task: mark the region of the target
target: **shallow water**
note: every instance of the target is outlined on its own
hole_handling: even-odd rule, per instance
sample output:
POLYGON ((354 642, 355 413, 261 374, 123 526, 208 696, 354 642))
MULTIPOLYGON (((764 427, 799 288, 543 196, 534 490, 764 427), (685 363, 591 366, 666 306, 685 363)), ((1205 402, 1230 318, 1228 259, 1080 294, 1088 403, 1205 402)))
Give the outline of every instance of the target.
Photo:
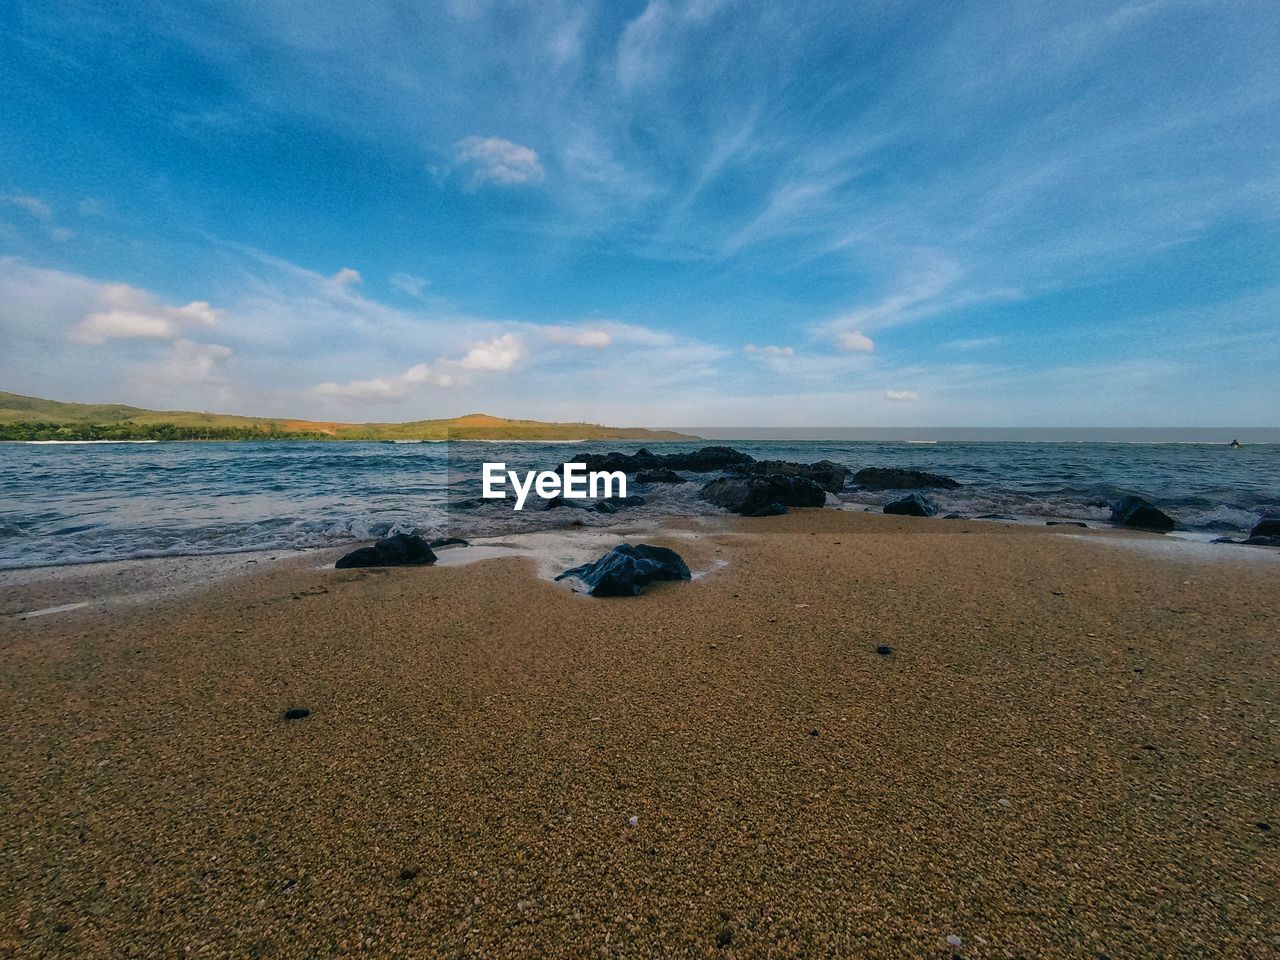
MULTIPOLYGON (((410 529, 431 535, 481 536, 582 524, 594 527, 643 522, 659 515, 707 515, 721 512, 695 497, 700 482, 714 476, 690 474, 692 484, 629 489, 648 498, 648 504, 608 516, 570 508, 541 512, 536 498, 518 514, 509 501, 489 501, 474 510, 449 510, 448 499, 479 496, 481 463, 503 461, 512 469, 551 468, 584 453, 610 450, 674 452, 706 443, 357 443, 266 441, 261 442, 39 445, 0 443, 0 569, 139 557, 336 546, 410 529)), ((1280 510, 1280 444, 1257 444, 1234 451, 1222 445, 1191 444, 791 441, 733 441, 732 445, 761 459, 834 460, 850 467, 901 466, 945 474, 963 482, 963 489, 930 493, 945 512, 1006 514, 1033 520, 1058 518, 1105 521, 1110 502, 1129 492, 1146 495, 1178 520, 1181 528, 1200 536, 1244 533, 1266 509, 1280 510)), ((848 509, 878 508, 894 494, 845 492, 838 498, 848 509)))

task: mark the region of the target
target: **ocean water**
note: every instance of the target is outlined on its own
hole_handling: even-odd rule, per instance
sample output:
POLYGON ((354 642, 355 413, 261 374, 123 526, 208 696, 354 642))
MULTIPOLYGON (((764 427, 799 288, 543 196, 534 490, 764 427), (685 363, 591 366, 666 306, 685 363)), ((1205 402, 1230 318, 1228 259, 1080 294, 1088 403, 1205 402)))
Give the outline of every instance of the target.
MULTIPOLYGON (((593 526, 627 523, 662 514, 716 514, 722 511, 696 498, 697 487, 715 475, 686 474, 694 483, 630 488, 649 502, 611 516, 575 509, 542 510, 536 497, 518 514, 509 501, 488 501, 474 509, 450 509, 448 503, 479 494, 482 462, 506 462, 510 469, 549 469, 586 452, 695 449, 705 443, 584 442, 580 443, 358 443, 266 441, 262 442, 44 445, 0 442, 0 569, 130 558, 335 546, 407 530, 430 535, 480 536, 582 523, 593 526)), ((960 490, 930 492, 945 513, 1005 514, 1036 523, 1052 518, 1105 522, 1109 503, 1130 492, 1146 496, 1175 517, 1187 535, 1200 538, 1244 533, 1266 510, 1280 511, 1280 444, 1256 444, 1233 450, 1221 444, 1184 443, 801 441, 734 440, 731 445, 760 459, 833 460, 851 467, 898 466, 946 474, 965 484, 960 490)), ((877 509, 895 494, 846 491, 828 502, 849 509, 877 509)))

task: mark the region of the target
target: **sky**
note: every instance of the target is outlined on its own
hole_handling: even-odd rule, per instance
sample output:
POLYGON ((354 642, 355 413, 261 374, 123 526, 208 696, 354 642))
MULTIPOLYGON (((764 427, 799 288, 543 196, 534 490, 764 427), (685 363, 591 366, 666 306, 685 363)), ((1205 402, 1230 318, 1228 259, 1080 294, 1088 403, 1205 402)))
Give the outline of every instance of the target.
POLYGON ((0 11, 0 389, 65 400, 323 419, 401 421, 486 411, 500 416, 670 426, 1276 426, 1280 419, 1280 14, 1271 0, 1080 2, 766 2, 687 0, 590 2, 227 0, 182 3, 14 0, 0 11))

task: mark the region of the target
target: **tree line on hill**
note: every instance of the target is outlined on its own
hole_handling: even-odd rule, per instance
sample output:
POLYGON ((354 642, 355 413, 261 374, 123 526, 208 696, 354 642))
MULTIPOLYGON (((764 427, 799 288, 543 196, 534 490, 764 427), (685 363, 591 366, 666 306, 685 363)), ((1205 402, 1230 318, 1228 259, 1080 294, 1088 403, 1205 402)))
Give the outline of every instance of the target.
POLYGON ((94 424, 22 421, 0 425, 0 441, 62 440, 67 441, 116 440, 153 440, 162 441, 207 440, 223 441, 242 440, 319 440, 334 439, 332 435, 315 431, 284 432, 275 424, 260 428, 255 426, 182 426, 170 423, 136 423, 94 424))

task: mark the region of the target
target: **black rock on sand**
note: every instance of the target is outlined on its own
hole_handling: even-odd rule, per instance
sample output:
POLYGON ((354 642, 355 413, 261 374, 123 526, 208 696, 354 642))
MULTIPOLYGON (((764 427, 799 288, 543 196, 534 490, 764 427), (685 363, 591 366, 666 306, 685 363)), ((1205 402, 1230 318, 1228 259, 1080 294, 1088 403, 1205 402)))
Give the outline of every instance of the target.
POLYGON ((554 579, 558 581, 573 577, 588 587, 587 593, 593 597, 634 596, 640 594, 648 584, 657 581, 680 580, 687 581, 691 579, 689 568, 676 552, 667 548, 643 544, 633 546, 625 543, 613 549, 596 561, 566 570, 554 579))
POLYGON ((917 493, 912 493, 892 501, 884 506, 882 512, 886 514, 923 517, 933 517, 938 511, 938 507, 929 498, 917 493))
POLYGON ((1174 529, 1176 521, 1142 497, 1131 495, 1125 497, 1112 506, 1110 521, 1117 525, 1156 532, 1168 532, 1174 529))
POLYGON ((360 548, 345 555, 334 564, 338 569, 365 567, 410 565, 426 565, 435 564, 437 557, 429 545, 419 535, 398 534, 378 541, 371 546, 360 548))

